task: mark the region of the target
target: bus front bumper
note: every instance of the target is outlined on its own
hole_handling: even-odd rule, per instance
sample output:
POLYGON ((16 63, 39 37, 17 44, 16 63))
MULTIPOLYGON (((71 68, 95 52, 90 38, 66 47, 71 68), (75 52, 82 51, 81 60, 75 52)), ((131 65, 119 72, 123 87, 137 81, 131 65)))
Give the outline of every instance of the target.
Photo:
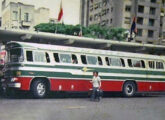
POLYGON ((21 88, 21 83, 10 83, 9 82, 8 87, 17 88, 21 88))
MULTIPOLYGON (((2 82, 2 88, 21 88, 21 83, 13 82, 2 82)), ((2 81, 3 81, 3 80, 2 79, 2 81)))

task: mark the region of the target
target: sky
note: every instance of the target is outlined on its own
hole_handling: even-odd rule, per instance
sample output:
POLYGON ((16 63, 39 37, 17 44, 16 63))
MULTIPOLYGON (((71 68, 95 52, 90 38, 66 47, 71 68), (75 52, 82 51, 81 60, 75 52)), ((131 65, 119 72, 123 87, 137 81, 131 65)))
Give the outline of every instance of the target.
MULTIPOLYGON (((79 23, 79 12, 80 12, 79 8, 80 4, 80 0, 62 0, 62 4, 64 13, 63 20, 64 18, 64 23, 69 24, 75 24, 75 25, 79 23)), ((41 7, 46 7, 50 9, 50 16, 51 18, 55 18, 57 19, 60 7, 61 0, 12 0, 15 1, 20 1, 24 3, 35 5, 36 8, 41 7)), ((0 5, 0 17, 1 15, 1 3, 0 5)), ((0 4, 2 1, 4 0, 0 0, 0 4)))

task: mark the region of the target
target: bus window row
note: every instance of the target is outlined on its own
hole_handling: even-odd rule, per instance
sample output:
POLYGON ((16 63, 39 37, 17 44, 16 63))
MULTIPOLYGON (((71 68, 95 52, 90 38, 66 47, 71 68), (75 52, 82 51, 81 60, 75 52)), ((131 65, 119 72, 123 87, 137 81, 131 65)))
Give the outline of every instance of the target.
MULTIPOLYGON (((148 67, 151 69, 164 69, 164 67, 163 62, 159 61, 148 61, 145 62, 145 60, 137 59, 126 59, 114 57, 105 57, 105 62, 106 66, 124 67, 126 67, 126 61, 128 65, 128 67, 133 68, 146 68, 146 63, 148 62, 148 67)), ((41 62, 50 63, 50 58, 48 53, 47 52, 33 51, 26 51, 26 57, 28 62, 33 62, 33 61, 37 62, 41 62)), ((79 64, 79 62, 80 62, 75 54, 61 53, 53 53, 53 56, 56 63, 66 63, 75 64, 79 64)), ((103 62, 102 57, 98 56, 84 55, 80 55, 80 59, 82 64, 87 65, 97 65, 102 66, 103 64, 103 62)))
POLYGON ((163 62, 157 61, 148 61, 149 68, 152 69, 164 69, 164 67, 163 62))

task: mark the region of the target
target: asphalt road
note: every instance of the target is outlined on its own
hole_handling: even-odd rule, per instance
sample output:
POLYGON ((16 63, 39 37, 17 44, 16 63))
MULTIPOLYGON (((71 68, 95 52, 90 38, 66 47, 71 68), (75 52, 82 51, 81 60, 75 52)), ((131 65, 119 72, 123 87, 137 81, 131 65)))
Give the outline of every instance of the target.
POLYGON ((16 98, 12 98, 0 97, 0 120, 165 120, 165 95, 162 95, 143 97, 125 98, 118 96, 119 97, 111 96, 104 98, 99 102, 93 102, 89 101, 89 98, 85 97, 70 97, 69 95, 66 97, 51 97, 44 99, 34 99, 27 97, 16 98))

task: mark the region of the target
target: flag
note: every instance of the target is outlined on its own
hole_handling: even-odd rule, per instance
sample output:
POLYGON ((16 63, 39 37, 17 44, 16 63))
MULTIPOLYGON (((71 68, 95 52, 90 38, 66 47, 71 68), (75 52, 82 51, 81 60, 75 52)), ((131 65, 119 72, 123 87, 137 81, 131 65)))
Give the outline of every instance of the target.
POLYGON ((136 23, 136 17, 134 17, 131 27, 131 32, 130 33, 132 37, 132 33, 133 31, 136 35, 137 32, 136 23))
POLYGON ((62 5, 62 1, 61 1, 59 14, 58 15, 58 21, 60 21, 62 19, 63 15, 63 10, 62 5))

